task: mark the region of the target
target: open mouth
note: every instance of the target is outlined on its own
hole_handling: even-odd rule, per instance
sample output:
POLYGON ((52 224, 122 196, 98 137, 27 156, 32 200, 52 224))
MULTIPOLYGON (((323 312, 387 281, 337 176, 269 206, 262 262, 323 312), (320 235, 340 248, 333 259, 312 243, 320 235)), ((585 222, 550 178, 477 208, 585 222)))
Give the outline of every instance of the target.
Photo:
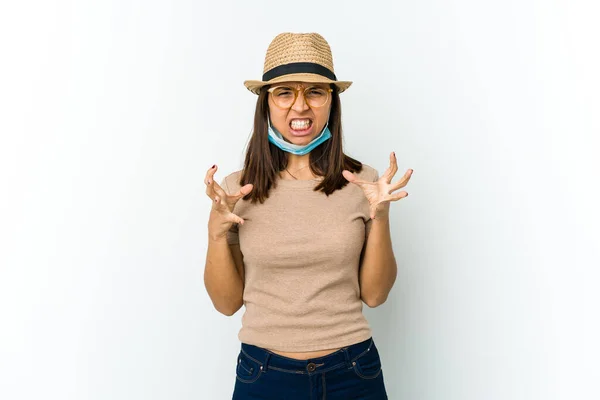
POLYGON ((308 118, 296 119, 292 119, 289 124, 290 129, 293 134, 299 135, 306 134, 310 132, 313 125, 312 119, 308 118))

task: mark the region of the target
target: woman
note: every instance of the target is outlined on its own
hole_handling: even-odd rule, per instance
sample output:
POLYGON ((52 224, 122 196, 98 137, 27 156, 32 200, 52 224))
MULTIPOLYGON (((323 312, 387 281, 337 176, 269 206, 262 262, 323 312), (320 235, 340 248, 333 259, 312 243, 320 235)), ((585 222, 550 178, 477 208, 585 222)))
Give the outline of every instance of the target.
POLYGON ((232 315, 245 304, 240 333, 241 349, 237 359, 234 399, 387 399, 379 355, 362 310, 362 301, 373 308, 385 301, 394 283, 397 270, 390 237, 389 204, 408 195, 405 191, 392 193, 408 184, 412 169, 397 183, 390 183, 397 170, 395 154, 390 154, 390 166, 380 179, 375 169, 344 154, 342 150, 341 110, 339 96, 352 82, 338 81, 334 73, 330 47, 323 37, 315 33, 304 34, 282 33, 274 38, 267 51, 262 81, 244 81, 245 86, 258 96, 252 136, 248 146, 243 169, 227 175, 219 184, 213 180, 218 167, 214 164, 205 175, 206 193, 213 201, 209 221, 209 244, 204 278, 207 290, 216 309, 226 315, 232 315))

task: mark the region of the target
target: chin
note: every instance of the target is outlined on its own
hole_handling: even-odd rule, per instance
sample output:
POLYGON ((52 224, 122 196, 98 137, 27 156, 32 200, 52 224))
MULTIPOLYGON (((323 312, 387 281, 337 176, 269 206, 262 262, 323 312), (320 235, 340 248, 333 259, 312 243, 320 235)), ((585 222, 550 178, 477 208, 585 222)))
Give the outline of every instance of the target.
POLYGON ((299 137, 288 134, 289 135, 282 135, 285 141, 286 141, 293 144, 300 145, 305 145, 311 142, 315 137, 314 135, 299 137))

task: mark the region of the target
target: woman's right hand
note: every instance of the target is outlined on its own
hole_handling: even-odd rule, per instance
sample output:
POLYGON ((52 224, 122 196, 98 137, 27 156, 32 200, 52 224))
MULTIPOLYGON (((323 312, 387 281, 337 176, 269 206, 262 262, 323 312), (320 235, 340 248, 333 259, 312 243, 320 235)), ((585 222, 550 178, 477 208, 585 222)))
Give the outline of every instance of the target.
POLYGON ((214 181, 214 175, 217 170, 216 164, 208 170, 205 178, 206 190, 207 196, 212 199, 212 207, 208 225, 210 238, 221 239, 226 238, 227 232, 234 223, 244 224, 244 220, 232 212, 236 203, 244 196, 251 192, 253 185, 249 184, 244 185, 237 193, 231 195, 227 194, 224 190, 218 183, 214 181))

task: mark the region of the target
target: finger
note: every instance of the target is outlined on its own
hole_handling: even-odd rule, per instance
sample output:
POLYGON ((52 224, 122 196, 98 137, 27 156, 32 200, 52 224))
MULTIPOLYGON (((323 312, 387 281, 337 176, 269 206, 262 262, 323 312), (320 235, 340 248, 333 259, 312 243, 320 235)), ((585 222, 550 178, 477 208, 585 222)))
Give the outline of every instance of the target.
POLYGON ((220 213, 224 216, 226 220, 230 220, 232 219, 228 216, 231 215, 230 208, 225 204, 224 200, 226 200, 227 199, 217 195, 216 194, 213 200, 213 209, 220 213))
POLYGON ((413 170, 409 169, 398 182, 394 183, 390 188, 388 192, 389 193, 390 193, 403 187, 406 186, 412 175, 413 170))
POLYGON ((233 209, 238 201, 245 196, 250 193, 253 188, 253 184, 246 184, 239 189, 238 192, 232 195, 227 195, 226 200, 229 206, 233 209))
POLYGON ((387 183, 390 183, 393 177, 396 173, 398 169, 397 162, 395 154, 395 152, 391 152, 393 153, 390 153, 390 165, 386 171, 385 171, 383 176, 384 176, 387 183))
POLYGON ((400 192, 393 194, 386 198, 386 200, 392 201, 396 201, 406 197, 408 196, 408 193, 405 191, 401 191, 403 192, 400 192))
POLYGON ((207 196, 214 200, 215 196, 215 192, 213 187, 212 184, 214 181, 214 175, 217 169, 217 165, 213 165, 207 172, 205 176, 204 182, 206 186, 206 188, 205 192, 207 196))
POLYGON ((207 186, 207 192, 212 199, 213 197, 213 208, 221 212, 233 210, 232 209, 231 205, 228 206, 231 197, 221 188, 219 184, 213 181, 207 186))
POLYGON ((362 186, 367 183, 372 183, 374 182, 369 182, 359 179, 356 175, 351 172, 347 170, 343 170, 342 173, 343 177, 350 182, 356 184, 360 186, 362 186))
POLYGON ((231 213, 233 214, 231 214, 235 223, 239 223, 239 224, 243 225, 245 221, 240 217, 238 215, 231 213))
POLYGON ((236 194, 230 196, 236 200, 236 201, 245 196, 251 192, 253 188, 253 184, 246 184, 240 188, 236 194))
POLYGON ((204 183, 208 185, 210 182, 214 180, 213 177, 218 168, 216 167, 218 166, 214 165, 212 167, 208 169, 207 174, 206 172, 204 183))
POLYGON ((234 215, 230 212, 230 208, 223 202, 224 198, 218 195, 214 196, 212 209, 221 214, 227 221, 237 222, 235 218, 230 217, 230 215, 234 215))
POLYGON ((209 186, 212 188, 216 195, 217 195, 224 199, 227 199, 228 195, 225 191, 216 181, 212 180, 209 186))
POLYGON ((205 192, 210 198, 214 200, 214 199, 217 194, 214 189, 214 180, 210 179, 205 182, 206 183, 206 187, 205 192))
POLYGON ((378 202, 377 204, 372 205, 371 204, 370 211, 370 217, 371 219, 375 219, 377 207, 378 202))
POLYGON ((207 182, 206 192, 209 197, 214 198, 215 195, 219 195, 221 198, 225 199, 229 196, 228 195, 225 191, 214 179, 214 177, 211 177, 207 182))

